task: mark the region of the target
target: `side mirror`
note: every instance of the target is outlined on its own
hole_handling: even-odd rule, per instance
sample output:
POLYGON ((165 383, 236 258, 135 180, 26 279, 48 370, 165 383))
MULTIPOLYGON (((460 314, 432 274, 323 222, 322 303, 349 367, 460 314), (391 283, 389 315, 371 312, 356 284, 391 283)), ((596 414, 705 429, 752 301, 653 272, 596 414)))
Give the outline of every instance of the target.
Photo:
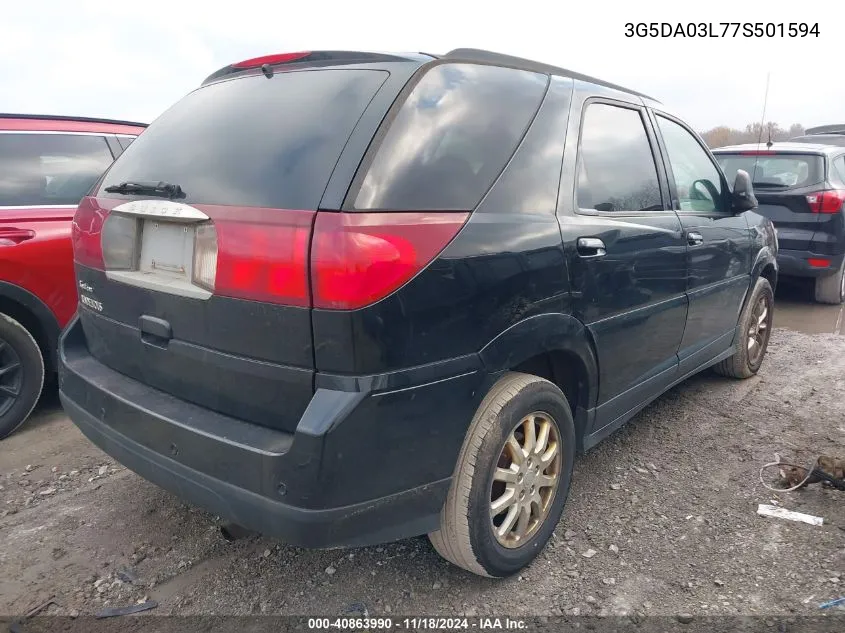
POLYGON ((732 194, 732 207, 735 212, 741 212, 751 210, 758 206, 758 202, 754 194, 751 178, 746 171, 739 169, 737 171, 732 194))

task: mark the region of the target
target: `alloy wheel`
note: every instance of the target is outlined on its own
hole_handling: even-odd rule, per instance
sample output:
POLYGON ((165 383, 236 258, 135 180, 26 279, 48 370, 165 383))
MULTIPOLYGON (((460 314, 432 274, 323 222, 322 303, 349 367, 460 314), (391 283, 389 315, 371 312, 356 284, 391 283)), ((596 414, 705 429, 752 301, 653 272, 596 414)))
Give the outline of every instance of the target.
POLYGON ((509 434, 502 449, 493 477, 490 499, 490 514, 493 532, 499 544, 507 548, 520 547, 534 535, 546 519, 560 483, 562 445, 560 433, 556 423, 548 413, 534 412, 524 417, 509 434))

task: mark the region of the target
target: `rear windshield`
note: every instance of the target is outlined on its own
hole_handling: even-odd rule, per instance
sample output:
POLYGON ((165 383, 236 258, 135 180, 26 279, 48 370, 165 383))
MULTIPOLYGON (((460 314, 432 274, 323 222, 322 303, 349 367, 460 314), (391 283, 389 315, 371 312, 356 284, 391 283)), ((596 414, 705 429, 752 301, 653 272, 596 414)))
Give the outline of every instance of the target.
POLYGON ((0 137, 0 206, 59 206, 76 205, 89 191, 114 159, 103 136, 82 134, 24 133, 2 133, 0 137))
POLYGON ((752 177, 753 185, 760 188, 768 188, 787 189, 804 187, 817 184, 824 180, 824 160, 822 156, 814 155, 788 154, 754 155, 726 154, 717 154, 716 157, 730 182, 734 181, 738 169, 744 170, 752 177))
POLYGON ((260 75, 219 82, 199 89, 185 97, 161 116, 129 146, 106 176, 99 191, 122 182, 166 182, 179 185, 187 196, 180 201, 193 203, 295 209, 316 209, 338 158, 355 125, 369 102, 389 75, 386 71, 343 69, 277 73, 270 79, 260 75))
POLYGON ((362 181, 353 205, 355 209, 428 210, 471 210, 477 205, 514 152, 541 102, 549 81, 548 75, 499 67, 458 63, 433 66, 414 87, 392 121, 362 181))

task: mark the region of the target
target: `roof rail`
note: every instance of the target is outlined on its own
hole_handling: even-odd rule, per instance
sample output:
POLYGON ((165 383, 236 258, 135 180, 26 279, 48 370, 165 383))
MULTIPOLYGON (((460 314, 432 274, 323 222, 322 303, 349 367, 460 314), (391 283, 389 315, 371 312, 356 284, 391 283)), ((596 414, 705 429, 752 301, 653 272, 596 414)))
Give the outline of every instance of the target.
POLYGON ((830 134, 845 134, 845 124, 834 124, 830 125, 824 125, 805 129, 805 135, 830 134))
POLYGON ((0 113, 0 118, 30 119, 37 120, 48 120, 73 121, 125 125, 147 127, 147 123, 136 122, 113 119, 80 116, 58 115, 32 114, 0 113))
POLYGON ((568 77, 592 83, 631 94, 660 103, 657 99, 645 94, 593 77, 565 69, 540 62, 480 49, 463 48, 450 51, 443 58, 487 63, 531 71, 568 77))

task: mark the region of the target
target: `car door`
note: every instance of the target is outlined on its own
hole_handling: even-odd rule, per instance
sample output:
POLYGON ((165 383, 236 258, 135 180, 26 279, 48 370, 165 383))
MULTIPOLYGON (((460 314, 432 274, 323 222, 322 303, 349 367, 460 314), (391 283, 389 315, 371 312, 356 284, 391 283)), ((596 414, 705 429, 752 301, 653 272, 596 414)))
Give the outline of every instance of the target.
POLYGON ((576 86, 564 160, 559 217, 572 290, 573 314, 587 326, 595 346, 599 369, 599 393, 593 430, 624 422, 632 410, 661 393, 676 378, 678 361, 677 352, 683 336, 687 310, 686 287, 686 249, 679 219, 670 206, 668 189, 651 127, 643 106, 620 99, 623 95, 609 90, 610 98, 590 96, 589 84, 576 86))
POLYGON ((680 120, 658 111, 652 111, 655 128, 666 165, 672 201, 682 225, 686 241, 687 255, 689 314, 679 353, 681 375, 696 371, 732 345, 738 317, 750 284, 752 238, 746 215, 733 213, 729 188, 723 174, 701 140, 680 120))
POLYGON ((76 311, 77 295, 74 282, 71 240, 71 223, 79 201, 114 160, 104 135, 83 133, 0 131, 0 280, 25 288, 48 302, 62 325, 76 311))

